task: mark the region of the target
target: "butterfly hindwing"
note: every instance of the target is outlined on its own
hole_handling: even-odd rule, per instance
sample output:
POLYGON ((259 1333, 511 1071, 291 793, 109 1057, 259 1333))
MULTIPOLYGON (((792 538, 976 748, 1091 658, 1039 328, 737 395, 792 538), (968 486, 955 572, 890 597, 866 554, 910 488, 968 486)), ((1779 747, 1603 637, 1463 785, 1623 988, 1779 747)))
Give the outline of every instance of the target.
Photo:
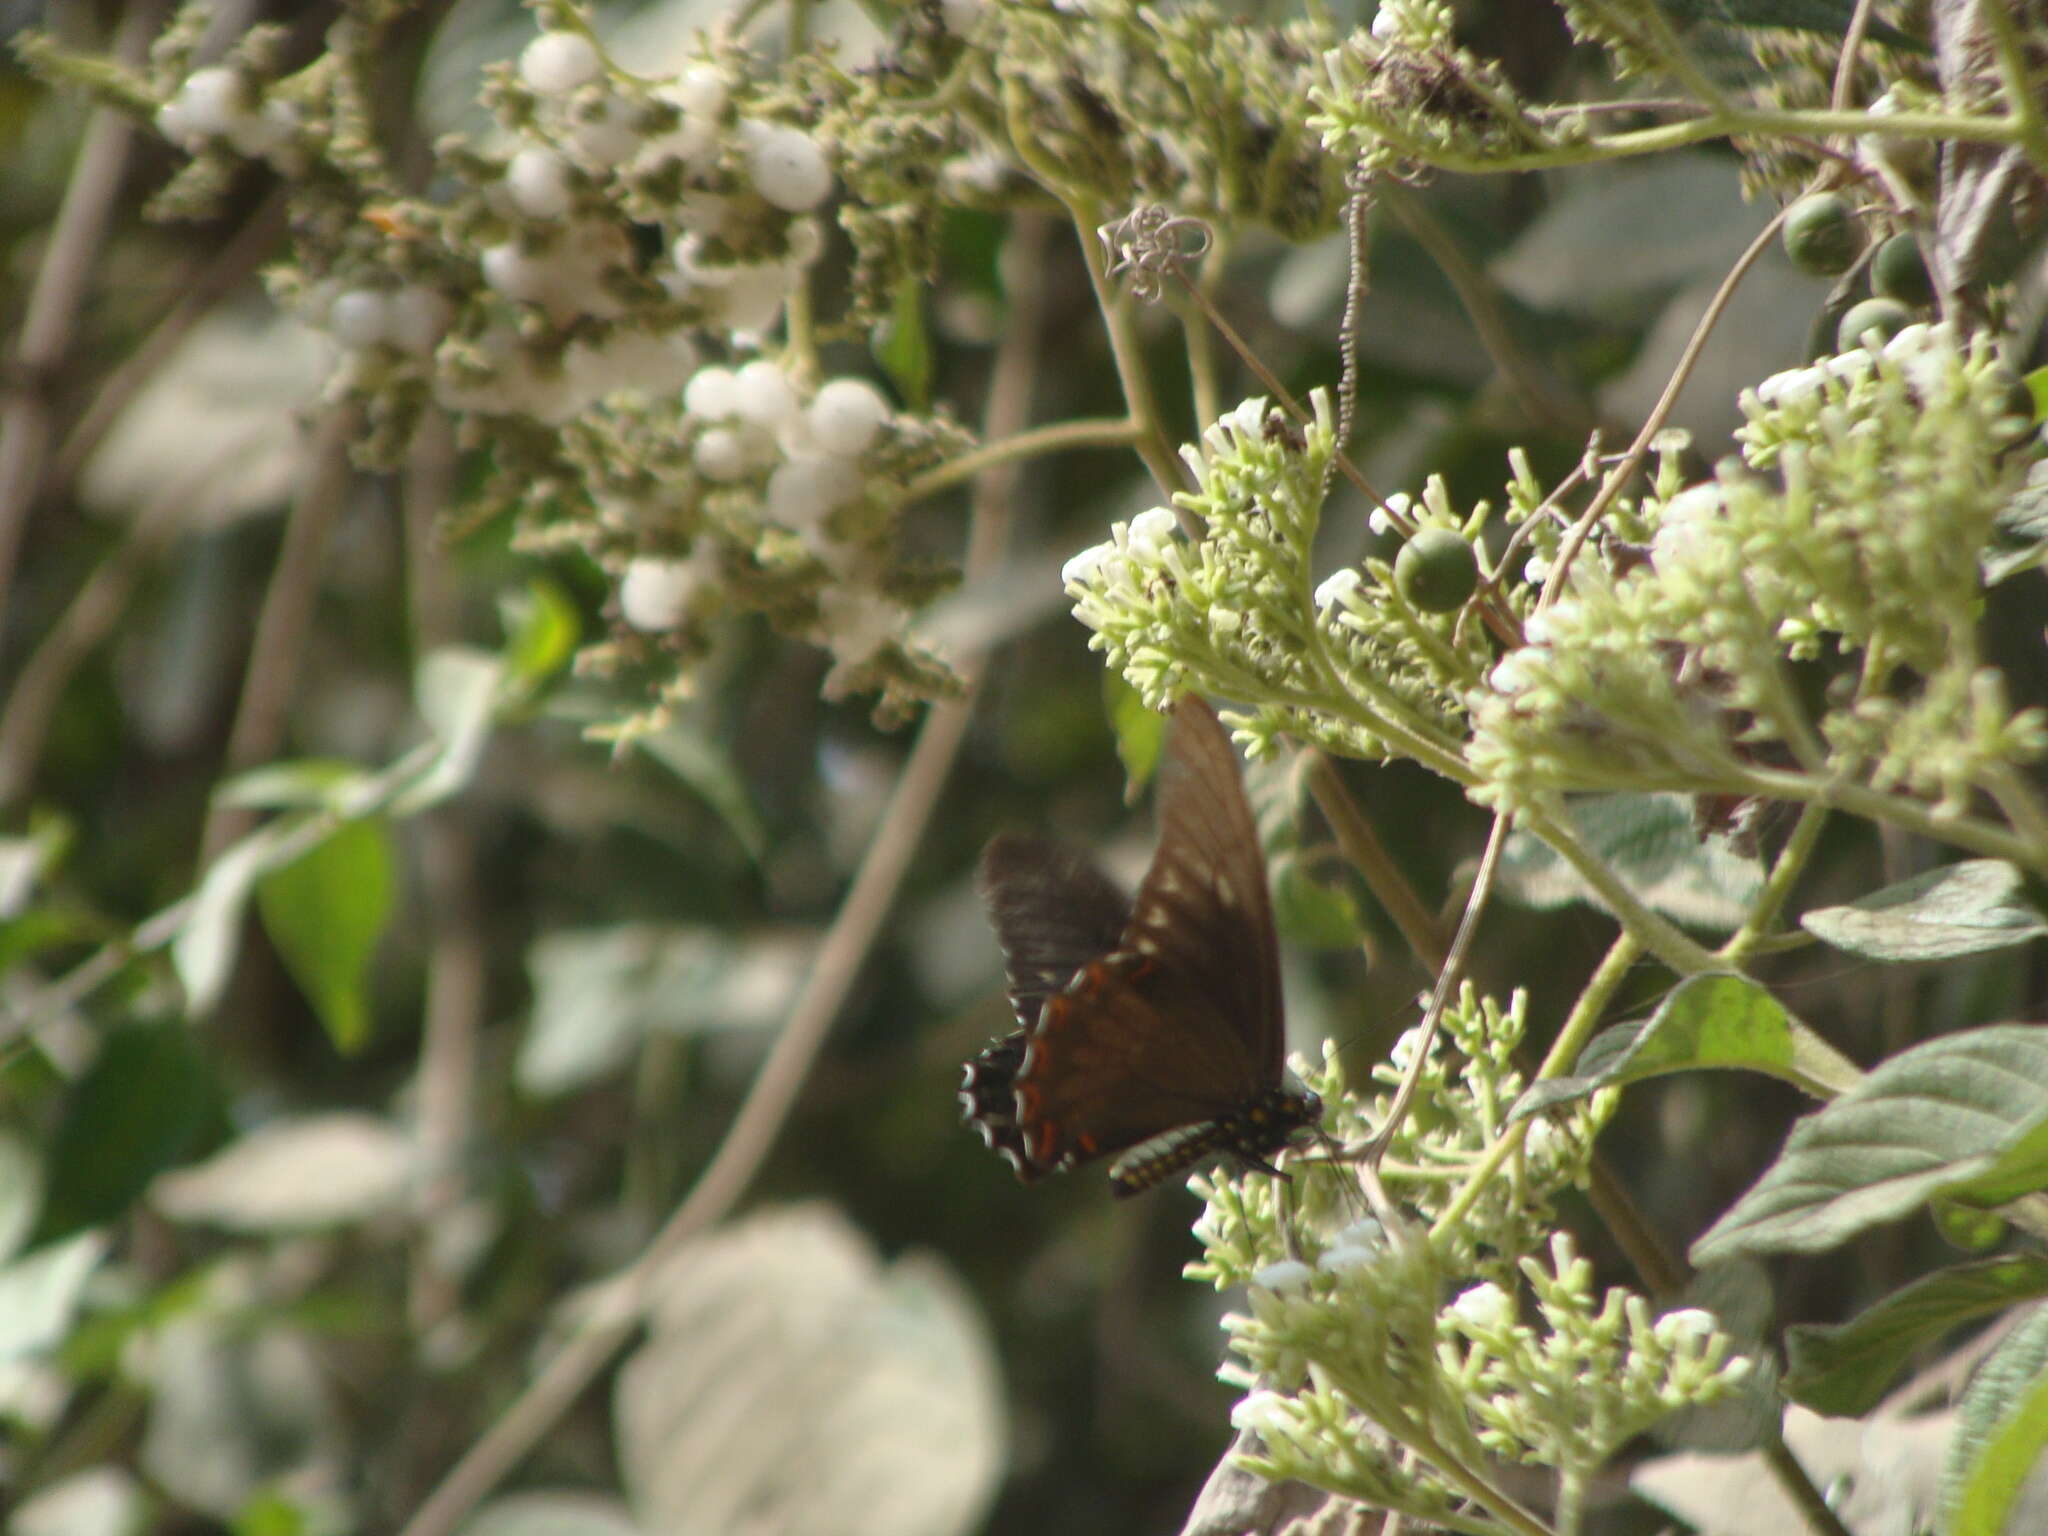
POLYGON ((1191 695, 1175 707, 1160 768, 1160 847, 1134 901, 1127 898, 1084 857, 1037 838, 999 836, 983 856, 979 884, 1005 954, 1010 993, 1021 1027, 968 1065, 960 1097, 968 1120, 1026 1181, 1077 1163, 1130 1150, 1111 1172, 1117 1194, 1133 1194, 1217 1151, 1232 1151, 1258 1164, 1315 1114, 1315 1100, 1282 1085, 1284 1040, 1277 944, 1257 830, 1228 737, 1207 703, 1191 695))

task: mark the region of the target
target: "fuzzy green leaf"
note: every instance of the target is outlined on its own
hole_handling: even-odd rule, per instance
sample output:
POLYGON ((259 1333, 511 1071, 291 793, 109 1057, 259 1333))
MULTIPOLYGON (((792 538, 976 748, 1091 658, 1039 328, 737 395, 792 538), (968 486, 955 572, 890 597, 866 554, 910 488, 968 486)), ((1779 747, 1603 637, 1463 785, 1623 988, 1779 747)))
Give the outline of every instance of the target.
MULTIPOLYGON (((1668 918, 1706 931, 1729 932, 1741 923, 1762 881, 1760 866, 1717 840, 1702 841, 1694 825, 1688 801, 1677 795, 1582 795, 1567 802, 1569 818, 1591 854, 1614 869, 1639 899, 1668 918)), ((1496 891, 1507 899, 1542 911, 1577 902, 1601 905, 1578 874, 1537 838, 1517 832, 1507 841, 1496 877, 1496 891)))
POLYGON ((1910 1049, 1877 1067, 1860 1084, 1796 1125, 1779 1160, 1692 1248, 1693 1263, 1701 1265, 1744 1254, 1829 1249, 1870 1226, 1901 1217, 1939 1195, 1992 1206, 2048 1184, 2048 1031, 2036 1026, 2000 1025, 1946 1036, 1910 1049))
POLYGON ((2048 1442, 2048 1307, 2037 1307, 1996 1349, 1976 1373, 1958 1408, 1957 1427, 1943 1475, 1943 1529, 1951 1536, 2000 1536, 2007 1531, 2007 1516, 2048 1442))
POLYGON ((2034 1254, 2012 1254, 1939 1271, 1894 1292, 1844 1325, 1797 1325, 1787 1330, 1788 1368, 1782 1384, 1788 1396, 1819 1413, 1858 1418, 1872 1408, 1915 1350, 1965 1322, 2048 1294, 2048 1259, 2034 1254))
POLYGON ((370 1020, 366 986, 370 964, 390 914, 396 877, 388 827, 381 818, 347 822, 302 857, 264 876, 258 887, 258 906, 266 929, 286 967, 313 1006, 336 1049, 346 1055, 361 1049, 369 1040, 370 1020))
POLYGON ((1511 1122, 1605 1087, 1618 1086, 1677 1071, 1712 1068, 1753 1070, 1778 1077, 1820 1098, 1851 1087, 1855 1072, 1755 983, 1734 974, 1691 977, 1672 992, 1650 1018, 1615 1025, 1589 1040, 1572 1075, 1534 1083, 1513 1108, 1511 1122))
POLYGON ((1936 961, 2016 946, 2048 932, 2048 927, 2019 870, 2001 860, 1967 860, 1924 873, 1843 906, 1818 909, 1802 916, 1802 926, 1830 945, 1869 959, 1898 962, 1936 961))

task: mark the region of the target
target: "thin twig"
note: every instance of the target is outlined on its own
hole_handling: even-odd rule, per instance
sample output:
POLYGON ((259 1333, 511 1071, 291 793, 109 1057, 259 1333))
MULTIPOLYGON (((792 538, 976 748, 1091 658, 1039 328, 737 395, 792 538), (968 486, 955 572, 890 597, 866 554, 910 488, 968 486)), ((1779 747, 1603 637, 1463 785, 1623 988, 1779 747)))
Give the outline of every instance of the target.
POLYGON ((44 483, 44 494, 56 494, 67 486, 125 407, 198 323, 219 303, 239 288, 275 250, 284 232, 289 192, 282 186, 268 196, 224 245, 209 250, 194 264, 197 270, 173 278, 176 300, 130 355, 107 374, 53 455, 44 483))
MULTIPOLYGON (((287 517, 283 542, 261 608, 236 713, 224 753, 223 769, 230 774, 271 759, 282 745, 289 711, 310 633, 329 537, 352 480, 347 447, 359 429, 360 411, 350 404, 327 407, 305 452, 303 484, 287 517)), ((209 816, 201 837, 202 865, 208 862, 253 823, 253 811, 217 805, 209 816)))
POLYGON ((1465 958, 1490 896, 1499 858, 1512 824, 1511 816, 1496 815, 1460 925, 1446 956, 1411 1049, 1410 1062, 1381 1126, 1361 1154, 1367 1163, 1377 1163, 1384 1156, 1407 1113, 1427 1067, 1434 1038, 1450 998, 1462 976, 1465 958))
MULTIPOLYGON (((681 1247, 728 1212, 746 1189, 784 1126, 828 1032, 881 930, 964 740, 979 670, 978 656, 960 664, 970 686, 963 696, 932 706, 850 889, 819 948, 814 966, 722 1142, 692 1190, 639 1257, 606 1288, 604 1302, 550 1359, 520 1396, 455 1465, 402 1529, 401 1536, 445 1536, 524 1458, 633 1334, 660 1269, 681 1247)), ((991 438, 1016 432, 1028 408, 1042 337, 1042 310, 1036 290, 1012 285, 1013 316, 991 385, 984 429, 991 438)), ((964 561, 968 583, 990 577, 1004 557, 1016 471, 1005 465, 977 485, 964 561)), ((1044 243, 1045 227, 1035 219, 1020 237, 1044 243)))
MULTIPOLYGON (((127 171, 135 128, 125 113, 101 106, 90 117, 74 168, 29 296, 12 365, 14 381, 0 405, 0 615, 5 615, 18 550, 31 510, 39 496, 54 423, 45 390, 64 359, 127 171)), ((112 51, 118 62, 139 66, 160 23, 164 0, 134 0, 124 17, 112 51)))
MULTIPOLYGON (((408 1322, 421 1336, 447 1316, 459 1299, 459 1285, 438 1260, 430 1234, 466 1193, 462 1166, 474 1119, 478 1038, 487 1011, 487 949, 483 905, 477 888, 475 839, 468 805, 460 799, 430 809, 420 820, 419 843, 427 965, 420 1052, 416 1142, 422 1176, 414 1208, 417 1225, 408 1296, 408 1322)), ((413 653, 417 657, 459 637, 458 607, 437 531, 455 492, 456 453, 450 422, 432 409, 423 418, 410 447, 401 492, 413 653)))
POLYGON ((1599 491, 1566 535, 1539 602, 1545 607, 1557 600, 1581 547, 1646 457, 1652 440, 1660 433, 1712 333, 1722 317, 1743 277, 1769 247, 1785 217, 1785 210, 1779 211, 1741 254, 1716 291, 1688 341, 1669 380, 1628 450, 1605 478, 1599 491))

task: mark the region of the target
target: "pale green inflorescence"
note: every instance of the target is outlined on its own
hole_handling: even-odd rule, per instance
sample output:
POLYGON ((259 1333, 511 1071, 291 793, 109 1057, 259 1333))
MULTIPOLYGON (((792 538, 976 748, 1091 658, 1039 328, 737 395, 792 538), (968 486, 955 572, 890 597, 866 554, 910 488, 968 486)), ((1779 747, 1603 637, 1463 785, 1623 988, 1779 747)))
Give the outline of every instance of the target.
POLYGON ((1947 326, 1913 326, 1874 353, 1860 349, 1772 379, 1743 396, 1742 460, 1709 482, 1653 497, 1637 513, 1651 540, 1644 556, 1625 564, 1579 559, 1561 600, 1530 619, 1525 647, 1507 656, 1471 700, 1474 734, 1468 759, 1483 783, 1478 796, 1511 805, 1542 789, 1741 787, 1760 752, 1812 774, 1859 776, 1957 808, 1998 772, 2037 759, 2048 742, 2039 710, 2011 711, 1999 676, 1979 658, 1980 560, 2027 466, 2028 455, 2008 451, 2023 424, 2011 407, 2012 382, 1986 338, 1963 339, 1947 326), (1817 721, 1795 691, 1786 664, 1835 651, 1859 656, 1861 676, 1833 691, 1817 721))
MULTIPOLYGON (((1595 1303, 1590 1269, 1555 1232, 1554 1197, 1586 1179, 1593 1138, 1612 1106, 1604 1095, 1511 1128, 1507 1114, 1524 1085, 1510 1058, 1523 1033, 1525 998, 1501 1008, 1465 987, 1423 1069, 1414 1110, 1396 1131, 1379 1174, 1394 1211, 1386 1221, 1361 1214, 1357 1184, 1341 1166, 1297 1164, 1285 1193, 1267 1176, 1193 1183, 1209 1204, 1197 1227, 1206 1255, 1188 1273, 1220 1287, 1245 1286, 1248 1307, 1223 1319, 1233 1356, 1221 1374, 1246 1392, 1232 1419, 1259 1439, 1248 1466, 1430 1520, 1463 1508, 1461 1529, 1491 1529, 1470 1503, 1495 1459, 1543 1464, 1575 1476, 1599 1466, 1622 1442, 1671 1412, 1725 1398, 1751 1369, 1703 1312, 1678 1312, 1654 1319, 1643 1297, 1612 1290, 1595 1303), (1511 1155, 1466 1194, 1468 1178, 1503 1137, 1515 1139, 1511 1155), (1525 1282, 1536 1308, 1526 1322, 1516 1293, 1525 1282), (1428 1226, 1462 1199, 1460 1220, 1428 1226), (1397 1456, 1395 1440, 1421 1455, 1397 1456)), ((1411 1033, 1374 1072, 1381 1091, 1365 1100, 1349 1093, 1334 1060, 1319 1071, 1295 1064, 1328 1107, 1325 1128, 1338 1141, 1356 1146, 1387 1118, 1391 1093, 1419 1044, 1411 1033)))
MULTIPOLYGON (((1075 556, 1064 570, 1076 617, 1095 632, 1092 641, 1155 708, 1190 689, 1219 694, 1258 708, 1247 729, 1255 749, 1281 731, 1358 755, 1393 755, 1415 739, 1447 748, 1461 732, 1461 692, 1482 674, 1487 657, 1476 635, 1457 641, 1450 618, 1420 614, 1396 594, 1384 561, 1316 581, 1310 560, 1334 453, 1334 413, 1326 391, 1310 397, 1311 420, 1303 427, 1258 398, 1245 402, 1210 428, 1199 447, 1182 450, 1197 486, 1174 500, 1203 526, 1200 537, 1187 537, 1175 512, 1161 506, 1113 527, 1110 539, 1075 556)), ((1441 486, 1434 484, 1415 515, 1450 522, 1441 486)))

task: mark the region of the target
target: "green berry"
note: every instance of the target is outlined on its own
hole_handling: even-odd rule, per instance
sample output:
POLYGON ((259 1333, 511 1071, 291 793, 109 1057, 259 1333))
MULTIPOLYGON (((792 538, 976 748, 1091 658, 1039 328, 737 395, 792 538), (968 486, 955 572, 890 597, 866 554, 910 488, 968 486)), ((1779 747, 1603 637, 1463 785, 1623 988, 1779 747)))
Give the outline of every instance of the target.
POLYGON ((1863 345, 1866 333, 1875 331, 1880 345, 1912 323, 1913 317, 1904 305, 1891 298, 1870 298, 1862 301, 1851 307, 1843 317, 1838 328, 1837 350, 1847 352, 1863 345))
POLYGON ((1477 560, 1468 542, 1447 527, 1427 526, 1419 530, 1398 552, 1393 567, 1396 590, 1414 607, 1425 612, 1441 613, 1458 610, 1476 589, 1478 578, 1477 560))
POLYGON ((1876 252, 1871 266, 1871 285, 1875 294, 1918 309, 1930 304, 1934 296, 1933 284, 1918 240, 1912 234, 1902 233, 1889 238, 1876 252))
POLYGON ((1797 200, 1789 208, 1781 232, 1783 246, 1795 265, 1805 272, 1817 275, 1835 275, 1849 269, 1864 245, 1863 233, 1847 201, 1835 193, 1812 193, 1797 200))

